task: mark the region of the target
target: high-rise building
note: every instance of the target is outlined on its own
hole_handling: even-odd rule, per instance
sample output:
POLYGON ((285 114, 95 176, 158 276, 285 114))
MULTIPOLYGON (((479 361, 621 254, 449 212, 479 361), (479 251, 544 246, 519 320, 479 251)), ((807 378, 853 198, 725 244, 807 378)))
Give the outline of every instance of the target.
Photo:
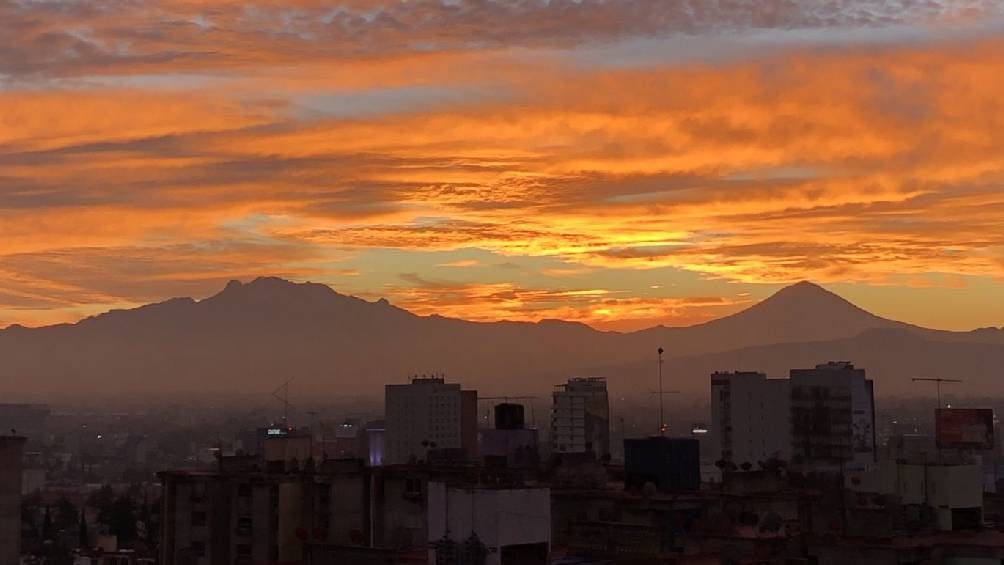
POLYGON ((571 454, 590 454, 597 459, 610 455, 609 405, 606 381, 603 377, 576 377, 568 380, 565 384, 557 385, 553 393, 553 400, 551 434, 551 452, 556 455, 571 454))
POLYGON ((24 445, 26 440, 23 436, 0 436, 0 563, 5 563, 15 564, 20 562, 21 518, 22 475, 22 465, 24 445))
POLYGON ((872 381, 866 378, 865 370, 857 368, 850 362, 830 362, 818 365, 813 369, 793 369, 790 373, 792 432, 792 458, 794 462, 808 465, 849 469, 867 467, 876 462, 874 394, 872 381))
POLYGON ((390 384, 385 386, 386 450, 384 464, 403 464, 413 460, 426 460, 429 450, 468 450, 468 457, 473 457, 477 439, 477 391, 463 391, 458 383, 446 383, 442 377, 416 377, 408 384, 390 384))
POLYGON ((789 460, 791 455, 790 394, 789 380, 785 379, 768 379, 765 374, 757 372, 717 372, 711 375, 711 451, 715 458, 739 465, 748 462, 753 465, 771 459, 789 460))

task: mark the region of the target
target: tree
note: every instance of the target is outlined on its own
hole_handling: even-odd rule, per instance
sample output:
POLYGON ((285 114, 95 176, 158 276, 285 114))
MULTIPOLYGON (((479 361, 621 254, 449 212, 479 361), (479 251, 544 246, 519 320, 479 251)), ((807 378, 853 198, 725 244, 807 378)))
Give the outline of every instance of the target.
POLYGON ((55 504, 55 510, 54 525, 57 530, 66 530, 76 525, 78 521, 78 511, 71 501, 64 496, 57 500, 55 504))
POLYGON ((81 509, 79 520, 78 547, 81 548, 89 548, 90 546, 89 535, 86 517, 86 513, 84 509, 81 509))
POLYGON ((109 533, 117 536, 119 542, 127 544, 135 542, 137 538, 137 506, 131 497, 123 495, 117 498, 106 510, 103 516, 99 514, 99 521, 108 527, 109 533))
POLYGON ((52 519, 50 511, 50 508, 47 504, 44 509, 44 513, 42 527, 42 538, 43 542, 47 540, 52 540, 55 533, 52 519))
POLYGON ((110 506, 115 501, 115 495, 111 485, 105 484, 98 490, 91 493, 86 501, 86 505, 100 511, 110 506))

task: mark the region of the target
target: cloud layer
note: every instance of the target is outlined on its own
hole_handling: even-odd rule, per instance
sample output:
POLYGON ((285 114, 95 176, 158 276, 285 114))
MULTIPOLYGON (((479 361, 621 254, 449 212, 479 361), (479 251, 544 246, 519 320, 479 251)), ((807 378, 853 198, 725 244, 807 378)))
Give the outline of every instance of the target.
MULTIPOLYGON (((179 294, 205 295, 228 278, 270 274, 331 282, 344 291, 389 298, 422 313, 441 313, 483 320, 565 318, 617 329, 698 321, 734 311, 778 285, 804 279, 869 287, 942 288, 946 299, 963 287, 990 296, 1004 274, 1004 101, 1004 34, 997 33, 998 3, 986 2, 654 2, 316 2, 53 2, 0 1, 0 63, 0 297, 0 323, 45 323, 179 294), (711 56, 705 46, 732 46, 711 56)), ((906 300, 883 313, 914 321, 961 328, 1004 322, 1002 307, 975 308, 968 317, 943 317, 935 307, 906 300)))

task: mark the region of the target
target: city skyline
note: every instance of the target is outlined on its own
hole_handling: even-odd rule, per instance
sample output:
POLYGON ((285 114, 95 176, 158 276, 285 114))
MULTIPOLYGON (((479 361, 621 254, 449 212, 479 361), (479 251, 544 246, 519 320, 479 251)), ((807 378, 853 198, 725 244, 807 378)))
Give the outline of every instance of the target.
POLYGON ((0 112, 0 324, 46 325, 179 296, 207 296, 230 280, 269 275, 322 282, 372 301, 382 296, 410 311, 479 320, 560 318, 616 330, 697 323, 737 312, 790 283, 811 279, 878 315, 942 330, 1004 325, 1001 281, 1004 274, 1004 165, 1000 163, 1004 34, 1001 7, 993 2, 929 2, 890 7, 878 1, 715 3, 715 8, 638 2, 346 2, 336 9, 323 3, 158 2, 154 7, 103 0, 89 3, 4 2, 0 12, 0 112))

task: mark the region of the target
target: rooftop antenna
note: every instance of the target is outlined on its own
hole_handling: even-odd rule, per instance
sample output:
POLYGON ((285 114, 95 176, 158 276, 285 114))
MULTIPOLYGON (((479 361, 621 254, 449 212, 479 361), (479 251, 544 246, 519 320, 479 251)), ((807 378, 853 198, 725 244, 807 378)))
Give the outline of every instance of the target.
POLYGON ((284 428, 289 429, 289 385, 295 378, 294 376, 286 381, 280 386, 273 391, 272 396, 283 403, 283 417, 282 419, 284 428))
POLYGON ((941 385, 943 383, 960 383, 964 381, 958 379, 936 378, 929 378, 915 377, 911 379, 914 382, 932 382, 936 383, 937 398, 938 404, 937 408, 941 409, 944 405, 942 404, 941 385))

